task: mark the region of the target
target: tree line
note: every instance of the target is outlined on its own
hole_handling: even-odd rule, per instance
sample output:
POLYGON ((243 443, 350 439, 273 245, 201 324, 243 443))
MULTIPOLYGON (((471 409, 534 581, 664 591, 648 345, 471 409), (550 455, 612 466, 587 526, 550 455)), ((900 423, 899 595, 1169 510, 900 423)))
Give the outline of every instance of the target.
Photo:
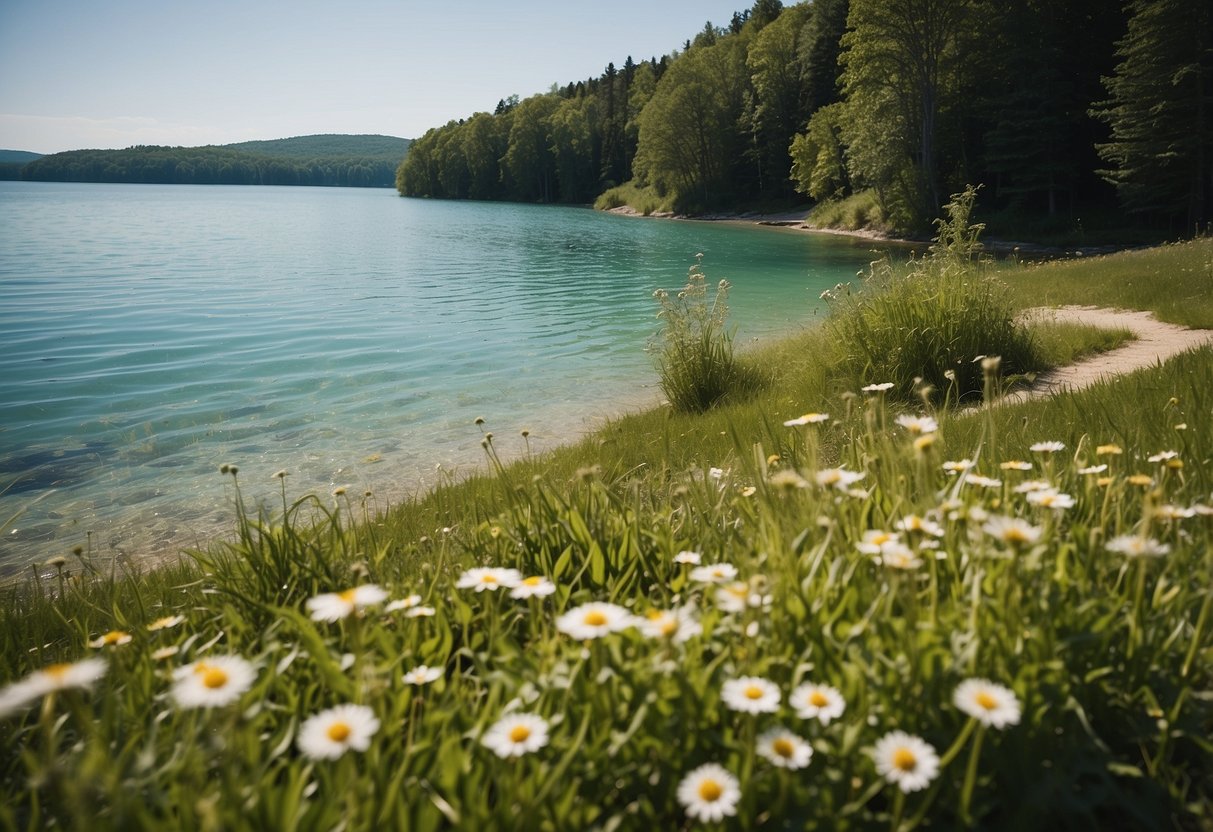
POLYGON ((1208 224, 1213 203, 1213 12, 1207 0, 1025 0, 813 0, 785 7, 777 0, 759 0, 723 27, 708 24, 669 56, 608 66, 601 75, 528 97, 502 99, 493 113, 482 112, 431 130, 414 143, 395 175, 398 191, 407 196, 584 203, 625 182, 650 191, 676 210, 688 212, 869 194, 890 228, 920 231, 964 184, 981 184, 985 210, 1063 218, 1110 205, 1141 223, 1191 231, 1208 224))
POLYGON ((33 181, 187 184, 342 186, 351 187, 393 187, 396 169, 407 147, 407 141, 397 139, 398 152, 390 154, 360 155, 296 156, 286 152, 275 154, 217 146, 195 147, 137 146, 119 150, 76 150, 44 156, 19 167, 18 178, 33 181))

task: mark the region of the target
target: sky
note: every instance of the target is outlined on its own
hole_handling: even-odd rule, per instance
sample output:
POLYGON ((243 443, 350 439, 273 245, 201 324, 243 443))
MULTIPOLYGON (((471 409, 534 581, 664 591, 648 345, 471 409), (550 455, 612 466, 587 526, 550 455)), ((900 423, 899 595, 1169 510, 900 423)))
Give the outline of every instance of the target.
POLYGON ((198 146, 322 133, 374 133, 416 139, 429 128, 495 108, 498 101, 512 94, 526 96, 601 74, 610 61, 620 67, 630 54, 636 62, 678 50, 709 21, 721 26, 753 3, 739 0, 367 0, 0 0, 0 148, 48 153, 87 148, 122 148, 137 144, 198 146))

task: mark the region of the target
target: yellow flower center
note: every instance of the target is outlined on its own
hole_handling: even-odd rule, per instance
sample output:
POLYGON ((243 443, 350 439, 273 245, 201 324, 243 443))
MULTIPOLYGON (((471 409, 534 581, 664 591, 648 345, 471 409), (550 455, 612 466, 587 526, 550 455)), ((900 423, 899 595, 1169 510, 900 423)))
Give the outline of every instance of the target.
POLYGON ((530 737, 532 732, 530 728, 524 725, 517 725, 509 731, 509 739, 515 743, 521 743, 525 741, 530 737))
POLYGON ((792 758, 795 749, 792 742, 785 738, 778 738, 773 741, 772 746, 774 753, 783 758, 792 758))
POLYGON ((589 612, 584 616, 583 623, 589 626, 599 627, 605 625, 607 622, 607 617, 602 612, 595 610, 589 612))
POLYGON ((326 733, 328 738, 334 742, 343 742, 348 739, 352 732, 349 724, 343 721, 335 721, 328 726, 326 733))
POLYGON ((496 584, 498 581, 497 576, 493 574, 486 574, 481 577, 481 582, 487 584, 496 584))
POLYGON ((892 540, 891 535, 887 533, 880 533, 872 537, 871 542, 876 545, 881 545, 892 540))
POLYGON ((348 589, 337 594, 340 600, 348 604, 354 604, 356 589, 348 589))
POLYGON ((542 576, 532 576, 524 579, 522 583, 529 587, 535 587, 540 585, 543 579, 542 576))
POLYGON ((809 701, 811 705, 818 708, 822 708, 828 704, 829 700, 822 692, 814 690, 809 696, 809 701))
POLYGON ((705 779, 699 784, 698 794, 701 799, 707 802, 713 802, 719 799, 723 794, 723 787, 713 779, 705 779))
POLYGON ((980 691, 975 698, 976 703, 982 708, 986 710, 994 710, 997 706, 997 700, 986 691, 980 691))
POLYGON ((912 751, 906 748, 899 748, 893 753, 892 760, 893 766, 897 769, 904 772, 912 772, 916 768, 917 760, 912 751))
POLYGON ((1004 531, 1003 537, 1006 542, 1013 543, 1022 543, 1027 541, 1027 536, 1022 529, 1015 527, 1011 527, 1004 531))
POLYGON ((126 635, 124 632, 115 630, 107 633, 103 636, 103 643, 108 646, 117 645, 126 635))
POLYGON ((674 635, 678 629, 678 621, 671 617, 663 622, 660 627, 660 631, 662 635, 668 637, 674 635))
POLYGON ((67 663, 57 663, 44 668, 43 673, 58 681, 62 680, 70 669, 71 665, 67 663))
POLYGON ((212 666, 207 666, 198 670, 202 676, 202 683, 206 688, 214 690, 224 687, 229 682, 229 677, 227 673, 220 668, 212 666))
POLYGON ((746 698, 753 700, 759 699, 763 696, 764 692, 762 688, 756 685, 750 685, 745 689, 744 694, 746 698))

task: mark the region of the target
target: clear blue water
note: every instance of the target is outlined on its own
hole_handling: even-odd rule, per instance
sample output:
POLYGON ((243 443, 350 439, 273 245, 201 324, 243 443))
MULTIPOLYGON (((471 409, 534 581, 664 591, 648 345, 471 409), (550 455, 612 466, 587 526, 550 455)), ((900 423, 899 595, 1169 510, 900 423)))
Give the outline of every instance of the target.
POLYGON ((326 493, 338 484, 386 503, 434 483, 437 466, 458 470, 481 460, 479 415, 506 454, 521 451, 520 429, 530 429, 534 448, 550 447, 600 423, 603 416, 659 400, 655 373, 643 345, 657 327, 652 289, 680 287, 698 251, 711 282, 726 276, 734 285, 731 303, 740 341, 809 324, 818 310, 820 290, 854 276, 872 257, 867 245, 800 232, 725 224, 636 219, 573 208, 406 200, 387 190, 72 184, 0 182, 0 573, 89 544, 98 556, 164 554, 202 543, 231 526, 232 511, 220 463, 237 463, 252 494, 275 494, 274 472, 286 468, 291 493, 326 493))

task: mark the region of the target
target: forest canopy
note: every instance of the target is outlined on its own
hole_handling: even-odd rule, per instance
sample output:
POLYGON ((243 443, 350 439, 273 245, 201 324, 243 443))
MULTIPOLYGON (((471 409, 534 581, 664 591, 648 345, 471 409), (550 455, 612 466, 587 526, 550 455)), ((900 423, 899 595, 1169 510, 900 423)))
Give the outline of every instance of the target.
POLYGON ((77 150, 43 156, 21 166, 17 177, 23 180, 130 183, 347 186, 354 187, 391 187, 395 181, 395 171, 410 146, 407 139, 376 135, 315 135, 276 140, 244 142, 232 145, 193 147, 137 146, 119 150, 77 150))
POLYGON ((1213 197, 1213 12, 1206 0, 1069 0, 813 0, 785 6, 778 0, 759 0, 721 27, 709 22, 679 49, 661 57, 608 65, 602 74, 531 96, 502 98, 493 113, 481 112, 430 130, 414 144, 395 177, 399 193, 409 196, 586 203, 623 184, 652 194, 661 204, 686 213, 867 195, 879 222, 893 231, 923 230, 952 194, 968 184, 980 184, 984 210, 1078 222, 1081 212, 1112 212, 1135 223, 1190 233, 1209 224, 1213 197))

